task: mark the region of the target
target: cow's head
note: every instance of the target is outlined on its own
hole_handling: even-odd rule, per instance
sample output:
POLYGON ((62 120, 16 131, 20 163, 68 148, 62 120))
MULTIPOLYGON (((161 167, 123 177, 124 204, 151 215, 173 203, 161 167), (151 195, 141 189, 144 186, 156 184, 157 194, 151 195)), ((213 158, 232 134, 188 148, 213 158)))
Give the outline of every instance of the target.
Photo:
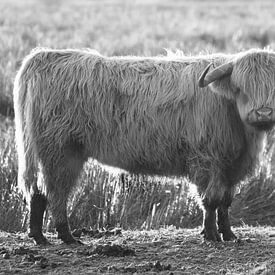
POLYGON ((236 101, 240 116, 243 122, 257 130, 264 131, 271 129, 275 124, 275 53, 267 50, 254 50, 239 54, 223 64, 211 70, 212 64, 209 65, 202 74, 199 80, 199 86, 202 87, 209 85, 212 90, 227 97, 236 101))

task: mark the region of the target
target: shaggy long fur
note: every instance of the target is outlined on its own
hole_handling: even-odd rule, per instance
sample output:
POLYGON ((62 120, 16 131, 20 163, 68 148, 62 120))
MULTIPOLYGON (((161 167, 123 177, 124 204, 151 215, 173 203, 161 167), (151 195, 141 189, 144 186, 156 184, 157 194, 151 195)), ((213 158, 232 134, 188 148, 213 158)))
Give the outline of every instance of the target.
POLYGON ((26 57, 15 80, 14 97, 19 168, 18 181, 25 191, 26 196, 38 193, 37 180, 39 170, 43 178, 39 179, 52 211, 53 217, 57 225, 66 223, 66 207, 67 199, 87 158, 91 157, 104 164, 121 168, 133 173, 156 175, 188 176, 197 186, 207 211, 208 207, 215 209, 221 205, 230 206, 234 185, 252 171, 261 151, 264 134, 246 126, 240 115, 240 107, 235 101, 234 90, 238 84, 248 92, 250 107, 258 107, 266 104, 275 106, 273 95, 275 62, 273 52, 257 50, 233 55, 212 55, 195 57, 173 56, 148 58, 132 57, 105 57, 93 51, 37 49, 26 57), (232 80, 228 78, 216 81, 203 89, 198 88, 197 82, 201 73, 211 61, 216 66, 232 60, 237 66, 232 75, 232 80))

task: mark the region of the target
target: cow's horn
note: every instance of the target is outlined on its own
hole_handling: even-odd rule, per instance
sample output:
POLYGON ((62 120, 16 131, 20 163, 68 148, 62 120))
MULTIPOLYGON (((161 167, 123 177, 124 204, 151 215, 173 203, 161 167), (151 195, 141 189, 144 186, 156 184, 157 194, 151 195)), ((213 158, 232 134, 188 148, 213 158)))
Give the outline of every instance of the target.
POLYGON ((199 87, 204 87, 213 82, 214 81, 227 76, 231 74, 233 69, 233 64, 232 62, 228 62, 228 63, 222 65, 216 68, 210 72, 208 73, 209 70, 213 63, 212 63, 209 65, 207 67, 201 75, 198 82, 199 87))

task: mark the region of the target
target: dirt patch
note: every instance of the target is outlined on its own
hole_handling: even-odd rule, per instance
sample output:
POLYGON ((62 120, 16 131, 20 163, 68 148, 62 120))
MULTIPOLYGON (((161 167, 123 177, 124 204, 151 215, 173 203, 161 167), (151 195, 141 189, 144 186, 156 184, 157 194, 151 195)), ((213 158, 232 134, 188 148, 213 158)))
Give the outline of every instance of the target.
POLYGON ((12 233, 0 232, 0 274, 53 274, 131 274, 135 273, 146 274, 265 274, 275 274, 275 228, 269 227, 246 227, 233 229, 240 238, 237 242, 216 243, 204 242, 200 234, 200 229, 182 229, 178 230, 173 228, 147 231, 123 231, 118 234, 95 234, 97 238, 89 236, 93 234, 80 234, 83 245, 64 245, 52 234, 46 234, 52 245, 48 246, 35 246, 25 233, 12 233))

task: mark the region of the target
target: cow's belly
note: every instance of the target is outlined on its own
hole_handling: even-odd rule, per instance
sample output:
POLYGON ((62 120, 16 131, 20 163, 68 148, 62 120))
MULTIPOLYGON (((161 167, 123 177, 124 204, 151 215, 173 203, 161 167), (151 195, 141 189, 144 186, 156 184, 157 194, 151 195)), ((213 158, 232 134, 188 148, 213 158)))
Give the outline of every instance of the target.
POLYGON ((131 173, 138 174, 148 175, 171 176, 182 176, 186 175, 187 171, 186 165, 187 155, 180 151, 175 148, 174 151, 169 148, 171 150, 151 150, 145 151, 145 149, 140 151, 130 150, 117 150, 118 148, 111 150, 111 148, 104 148, 104 152, 92 155, 90 156, 102 164, 117 168, 122 169, 131 173))

